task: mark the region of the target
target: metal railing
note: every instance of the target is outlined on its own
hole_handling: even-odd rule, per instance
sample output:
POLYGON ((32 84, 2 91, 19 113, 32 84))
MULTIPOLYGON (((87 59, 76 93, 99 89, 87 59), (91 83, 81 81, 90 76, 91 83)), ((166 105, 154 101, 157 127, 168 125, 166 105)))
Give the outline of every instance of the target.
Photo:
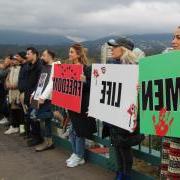
MULTIPOLYGON (((97 121, 97 128, 98 130, 96 134, 94 134, 92 139, 91 140, 100 145, 109 148, 109 154, 108 156, 104 156, 100 154, 97 154, 92 152, 87 149, 87 156, 88 160, 105 168, 115 171, 117 166, 116 163, 113 147, 112 147, 109 139, 108 138, 104 139, 101 138, 102 128, 102 122, 98 120, 97 121)), ((144 142, 140 145, 133 147, 134 156, 137 158, 142 160, 153 166, 158 166, 160 163, 160 158, 161 140, 160 138, 152 136, 146 136, 146 138, 144 142), (153 143, 156 142, 155 144, 153 143)), ((71 146, 68 140, 69 139, 65 139, 61 138, 58 134, 58 131, 61 127, 59 122, 58 121, 53 119, 53 126, 52 124, 54 138, 55 144, 56 144, 62 147, 62 146, 68 150, 71 150, 71 146)), ((153 179, 152 177, 148 177, 145 175, 141 174, 141 172, 135 172, 136 175, 133 175, 141 179, 142 179, 146 177, 146 179, 153 179)))

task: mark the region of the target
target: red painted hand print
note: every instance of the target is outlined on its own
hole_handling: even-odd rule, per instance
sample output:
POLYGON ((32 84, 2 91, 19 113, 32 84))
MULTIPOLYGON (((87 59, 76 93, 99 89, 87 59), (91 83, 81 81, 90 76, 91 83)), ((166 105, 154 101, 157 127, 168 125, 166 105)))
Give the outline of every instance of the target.
POLYGON ((133 132, 134 130, 135 132, 135 130, 137 126, 137 107, 133 104, 131 105, 130 105, 129 109, 127 111, 130 116, 129 124, 129 128, 130 126, 133 132), (133 121, 133 126, 132 128, 131 125, 132 127, 131 123, 132 125, 132 123, 132 119, 133 121))
POLYGON ((97 69, 94 69, 94 73, 93 71, 94 76, 96 79, 96 86, 97 84, 97 78, 99 77, 99 73, 97 69))
POLYGON ((156 135, 160 136, 164 136, 168 133, 169 129, 172 124, 174 120, 174 118, 169 119, 171 118, 169 118, 170 114, 170 112, 165 109, 167 108, 162 108, 159 112, 159 118, 158 122, 156 122, 156 118, 154 114, 152 118, 155 129, 156 135))

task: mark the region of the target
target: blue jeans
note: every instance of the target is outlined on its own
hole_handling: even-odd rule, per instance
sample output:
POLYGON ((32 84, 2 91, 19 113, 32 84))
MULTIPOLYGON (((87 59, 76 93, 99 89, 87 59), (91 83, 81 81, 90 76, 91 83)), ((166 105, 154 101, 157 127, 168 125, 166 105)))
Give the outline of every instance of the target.
POLYGON ((27 114, 25 115, 26 117, 26 126, 27 134, 31 134, 33 136, 37 137, 41 137, 41 135, 40 122, 36 120, 36 117, 37 113, 35 108, 34 110, 31 106, 30 108, 29 106, 27 114))
POLYGON ((44 136, 48 138, 51 138, 52 136, 51 123, 51 119, 40 119, 45 122, 45 132, 44 136))
POLYGON ((51 122, 51 118, 52 120, 53 114, 51 108, 51 102, 48 100, 46 100, 44 104, 40 106, 40 107, 37 112, 37 119, 40 119, 40 121, 44 121, 45 123, 45 137, 52 137, 51 122))
POLYGON ((73 125, 71 125, 69 137, 72 147, 73 153, 76 153, 74 154, 78 155, 79 158, 84 158, 85 152, 85 138, 79 137, 77 136, 75 131, 72 126, 73 125))

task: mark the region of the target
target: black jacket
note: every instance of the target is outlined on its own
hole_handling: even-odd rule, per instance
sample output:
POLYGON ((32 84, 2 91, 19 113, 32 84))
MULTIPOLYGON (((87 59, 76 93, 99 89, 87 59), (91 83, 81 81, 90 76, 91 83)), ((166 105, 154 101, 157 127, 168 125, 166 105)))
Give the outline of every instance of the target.
POLYGON ((74 128, 77 135, 77 136, 82 137, 90 138, 91 137, 93 133, 97 132, 96 123, 95 119, 91 117, 88 117, 87 115, 89 103, 90 93, 91 73, 91 67, 85 66, 84 67, 84 74, 86 77, 86 82, 83 83, 82 101, 81 104, 81 113, 77 113, 72 111, 69 111, 69 116, 71 120, 73 128, 74 128))
POLYGON ((21 67, 19 74, 18 81, 18 88, 21 93, 27 91, 28 87, 28 83, 27 85, 28 79, 28 66, 29 68, 28 63, 24 63, 26 64, 22 64, 21 67))
POLYGON ((28 71, 27 86, 27 90, 25 92, 25 104, 29 106, 30 97, 33 92, 35 91, 38 81, 41 71, 42 67, 42 61, 38 59, 35 63, 35 64, 28 63, 27 65, 28 71))

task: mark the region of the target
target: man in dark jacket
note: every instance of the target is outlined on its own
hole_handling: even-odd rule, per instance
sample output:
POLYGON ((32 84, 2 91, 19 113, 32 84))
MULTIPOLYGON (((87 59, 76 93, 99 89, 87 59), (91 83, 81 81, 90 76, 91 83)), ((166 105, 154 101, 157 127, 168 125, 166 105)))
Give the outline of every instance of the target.
POLYGON ((18 59, 19 60, 21 68, 19 73, 18 82, 18 88, 21 93, 24 93, 28 88, 27 79, 28 81, 28 67, 26 57, 26 52, 19 52, 18 54, 17 52, 16 59, 18 59))
POLYGON ((31 130, 30 135, 29 132, 28 135, 32 136, 30 137, 32 138, 27 141, 28 146, 34 146, 40 144, 42 141, 40 130, 40 122, 30 117, 32 115, 33 111, 30 100, 31 98, 32 93, 34 92, 38 82, 39 77, 41 72, 42 66, 42 61, 38 58, 39 54, 37 50, 35 48, 31 47, 29 48, 27 48, 27 55, 26 53, 27 63, 28 72, 27 83, 27 88, 25 91, 24 103, 26 104, 28 108, 27 117, 27 121, 29 125, 28 125, 27 129, 29 130, 31 126, 31 130))
POLYGON ((27 89, 25 93, 25 101, 26 105, 30 106, 30 98, 35 89, 38 82, 39 77, 41 72, 42 66, 42 61, 39 59, 38 58, 39 54, 37 50, 35 48, 31 47, 29 48, 27 48, 27 54, 26 56, 28 64, 27 65, 28 71, 27 86, 28 84, 27 89))

